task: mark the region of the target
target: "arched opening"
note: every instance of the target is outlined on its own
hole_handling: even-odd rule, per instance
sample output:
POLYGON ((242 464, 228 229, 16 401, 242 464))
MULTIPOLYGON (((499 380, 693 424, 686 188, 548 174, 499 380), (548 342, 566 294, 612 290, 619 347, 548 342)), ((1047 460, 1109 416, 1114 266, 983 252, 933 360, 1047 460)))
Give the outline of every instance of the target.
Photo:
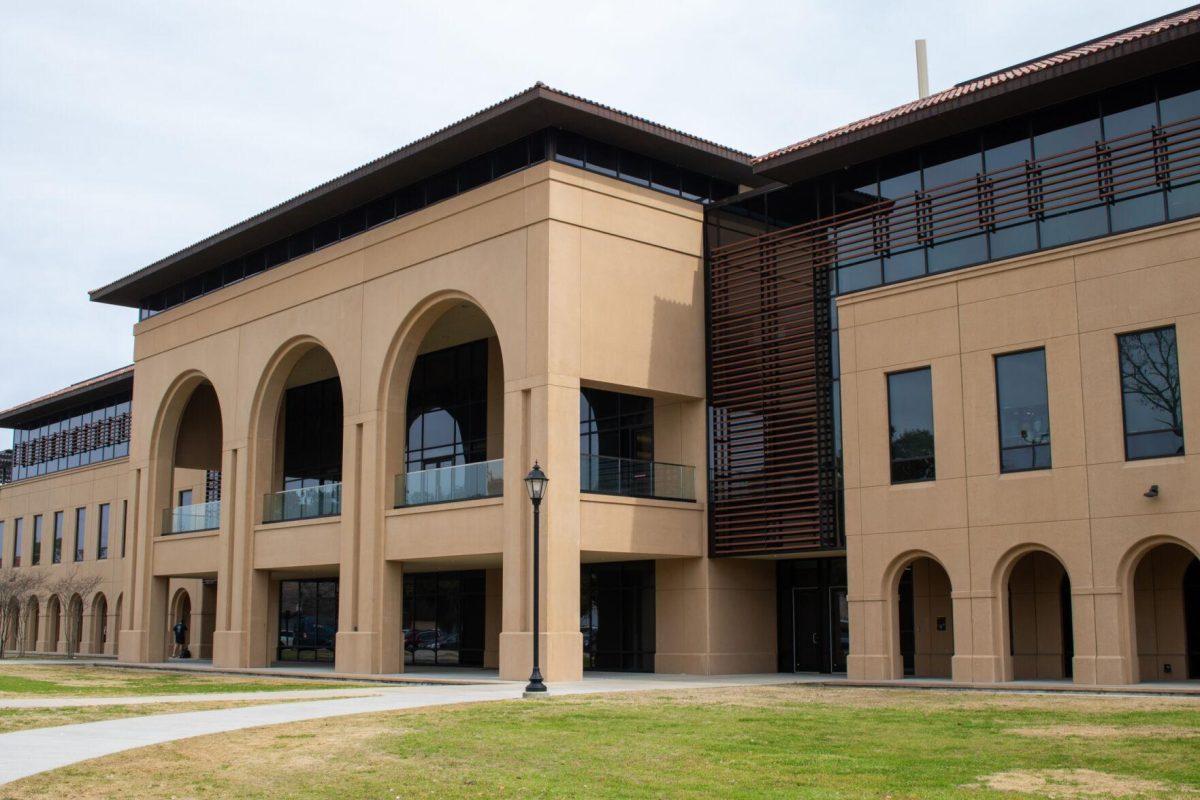
POLYGON ((96 654, 103 654, 108 640, 108 615, 107 602, 103 593, 97 593, 92 602, 92 610, 91 653, 96 654))
POLYGON ((192 390, 183 409, 172 445, 171 470, 164 483, 160 501, 165 509, 163 527, 163 534, 179 534, 218 529, 220 524, 222 433, 222 417, 215 389, 209 381, 201 380, 192 390))
POLYGON ((896 638, 904 677, 929 678, 950 678, 954 651, 954 633, 950 578, 940 563, 929 557, 924 556, 913 559, 901 570, 896 582, 896 638))
POLYGON ((61 629, 61 605, 59 599, 55 594, 48 598, 46 606, 46 616, 44 646, 47 651, 58 651, 61 629))
POLYGON ((113 655, 119 655, 120 638, 119 634, 122 624, 123 593, 118 595, 115 606, 115 611, 113 619, 113 655))
POLYGON ((39 603, 37 597, 31 597, 27 600, 24 616, 24 629, 23 650, 32 652, 36 650, 39 630, 39 603))
POLYGON ((168 658, 182 657, 185 651, 189 649, 189 645, 192 639, 192 605, 190 595, 186 589, 179 589, 172 598, 167 624, 168 658))
POLYGON ((1176 543, 1164 543, 1153 547, 1141 557, 1133 574, 1134 624, 1136 635, 1137 676, 1140 681, 1155 681, 1200 679, 1200 562, 1192 551, 1176 543))
POLYGON ((1012 680, 1068 680, 1072 678, 1074 651, 1071 592, 1069 575, 1061 562, 1052 554, 1039 550, 1024 554, 1013 565, 1006 585, 1007 595, 1009 654, 1012 680))
POLYGON ((84 603, 81 595, 75 594, 68 600, 66 619, 65 639, 67 653, 73 655, 78 653, 83 631, 83 619, 84 603))
MULTIPOLYGON (((486 499, 503 495, 504 419, 504 366, 498 333, 488 315, 469 298, 442 297, 423 306, 402 329, 392 359, 382 400, 385 410, 385 466, 394 480, 393 507, 405 507, 486 499)), ((441 562, 436 565, 406 564, 399 598, 403 660, 406 665, 493 667, 498 664, 501 569, 499 552, 492 561, 483 564, 478 557, 459 563, 441 562)))
POLYGON ((499 496, 502 492, 503 452, 503 367, 498 337, 489 319, 476 305, 461 301, 439 314, 423 335, 411 360, 400 358, 396 370, 406 372, 403 441, 391 443, 403 451, 403 460, 397 472, 395 503, 397 507, 499 496))
POLYGON ((19 602, 15 597, 11 599, 5 612, 4 646, 6 651, 16 651, 20 627, 21 612, 19 602))
POLYGON ((269 467, 269 476, 265 482, 271 489, 264 499, 263 522, 278 522, 340 515, 341 511, 343 428, 343 402, 340 378, 332 356, 323 348, 314 344, 292 353, 292 362, 273 409, 273 416, 265 417, 267 424, 274 424, 273 435, 262 430, 263 439, 268 445, 262 456, 269 467))

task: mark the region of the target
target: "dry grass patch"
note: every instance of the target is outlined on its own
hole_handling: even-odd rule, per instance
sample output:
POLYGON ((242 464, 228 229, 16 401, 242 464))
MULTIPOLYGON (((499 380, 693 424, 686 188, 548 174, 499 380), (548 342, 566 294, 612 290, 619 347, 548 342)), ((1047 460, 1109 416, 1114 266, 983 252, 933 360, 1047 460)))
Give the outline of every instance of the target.
POLYGON ((981 785, 996 791, 1067 800, 1078 798, 1179 798, 1199 796, 1193 789, 1164 782, 1111 774, 1087 769, 1056 769, 1052 770, 1016 770, 994 774, 981 779, 981 785))
POLYGON ((1022 736, 1035 737, 1095 739, 1128 738, 1150 738, 1183 739, 1200 737, 1200 729, 1188 728, 1177 726, 1155 726, 1151 725, 1131 726, 1075 724, 1077 725, 1056 725, 1010 729, 1011 733, 1022 736))
POLYGON ((289 676, 273 677, 94 666, 87 664, 28 664, 0 662, 0 699, 59 696, 68 697, 91 696, 104 697, 167 694, 196 694, 249 691, 270 691, 361 687, 369 684, 297 679, 289 676))

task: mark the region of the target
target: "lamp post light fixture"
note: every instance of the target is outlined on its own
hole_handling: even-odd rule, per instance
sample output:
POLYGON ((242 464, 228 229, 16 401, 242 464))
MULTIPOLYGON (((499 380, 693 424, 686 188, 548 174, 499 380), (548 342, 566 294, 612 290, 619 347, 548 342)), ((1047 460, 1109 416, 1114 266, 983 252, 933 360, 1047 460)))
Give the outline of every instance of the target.
POLYGON ((528 685, 525 689, 525 693, 543 693, 547 691, 539 668, 539 630, 540 552, 539 532, 540 518, 540 506, 548 479, 536 461, 534 466, 524 479, 533 508, 533 557, 532 561, 533 575, 532 634, 533 645, 532 654, 532 669, 528 685))

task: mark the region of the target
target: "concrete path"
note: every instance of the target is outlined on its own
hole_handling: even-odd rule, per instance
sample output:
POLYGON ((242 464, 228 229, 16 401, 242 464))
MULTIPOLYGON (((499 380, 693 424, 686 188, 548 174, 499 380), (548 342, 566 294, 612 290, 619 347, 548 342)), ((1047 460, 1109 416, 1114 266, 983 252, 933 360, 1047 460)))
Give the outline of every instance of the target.
POLYGON ((242 701, 281 701, 370 696, 386 691, 391 691, 391 687, 377 687, 266 691, 222 692, 95 697, 79 696, 10 698, 0 699, 0 709, 40 709, 79 707, 113 706, 242 701))
MULTIPOLYGON (((13 732, 0 735, 0 784, 75 763, 131 749, 183 739, 262 726, 349 715, 447 705, 518 699, 522 696, 524 683, 492 682, 468 686, 419 686, 379 688, 374 695, 204 711, 164 714, 13 732)), ((798 683, 796 675, 769 674, 709 677, 649 675, 592 677, 576 683, 552 684, 550 695, 554 696, 633 691, 730 687, 798 683)))

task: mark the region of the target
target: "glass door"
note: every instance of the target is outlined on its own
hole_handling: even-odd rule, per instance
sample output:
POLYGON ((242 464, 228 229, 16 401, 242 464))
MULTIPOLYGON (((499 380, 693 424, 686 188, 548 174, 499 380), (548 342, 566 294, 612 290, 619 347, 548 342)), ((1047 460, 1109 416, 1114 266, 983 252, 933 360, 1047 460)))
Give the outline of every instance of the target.
POLYGON ((846 587, 834 587, 830 589, 831 635, 830 639, 831 661, 831 672, 838 673, 847 671, 847 659, 850 647, 850 629, 847 591, 846 587))

